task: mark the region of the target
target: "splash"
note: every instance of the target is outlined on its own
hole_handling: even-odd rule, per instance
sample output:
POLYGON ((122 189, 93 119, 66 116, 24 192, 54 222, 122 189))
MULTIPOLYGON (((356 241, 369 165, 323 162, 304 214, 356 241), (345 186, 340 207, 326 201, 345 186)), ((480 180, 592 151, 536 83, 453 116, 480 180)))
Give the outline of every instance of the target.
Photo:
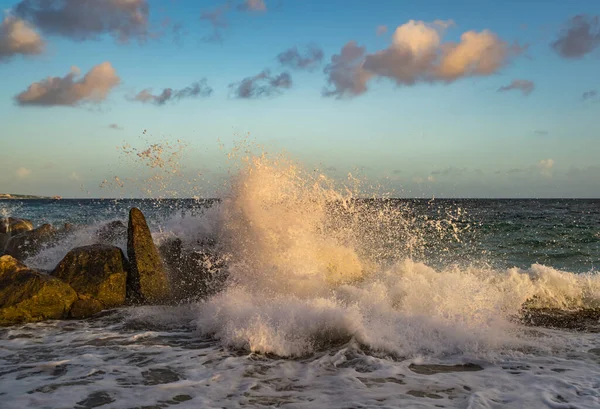
POLYGON ((442 263, 439 269, 425 263, 429 253, 441 258, 459 244, 473 225, 463 222, 464 213, 460 208, 435 217, 428 215, 416 216, 407 205, 386 198, 373 200, 361 193, 359 183, 349 174, 349 181, 341 187, 320 173, 307 171, 284 155, 253 154, 250 150, 237 148, 239 165, 232 176, 228 192, 219 207, 218 239, 230 256, 228 285, 224 291, 200 305, 196 325, 201 332, 212 335, 231 347, 286 356, 303 356, 324 347, 353 339, 369 348, 399 355, 444 354, 459 352, 483 353, 508 347, 517 348, 536 343, 526 339, 515 320, 525 301, 534 299, 539 306, 565 308, 600 305, 600 281, 597 276, 575 275, 536 265, 529 270, 512 269, 504 271, 463 263, 442 263), (433 246, 439 250, 433 253, 426 251, 433 246))
POLYGON ((117 147, 123 162, 133 169, 137 177, 120 177, 114 174, 111 179, 106 179, 100 184, 100 188, 110 192, 117 197, 123 197, 126 193, 156 199, 185 196, 190 197, 199 197, 200 175, 199 173, 191 177, 187 176, 182 163, 183 156, 189 152, 189 144, 179 139, 174 142, 166 140, 151 143, 147 138, 147 132, 145 129, 141 138, 142 145, 137 147, 127 143, 117 147))

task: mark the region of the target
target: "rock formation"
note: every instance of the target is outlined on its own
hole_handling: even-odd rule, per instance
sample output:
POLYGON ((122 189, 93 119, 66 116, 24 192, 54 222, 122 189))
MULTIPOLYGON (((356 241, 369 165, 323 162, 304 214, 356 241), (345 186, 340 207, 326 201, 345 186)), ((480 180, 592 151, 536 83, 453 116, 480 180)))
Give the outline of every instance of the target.
POLYGON ((122 306, 125 302, 128 263, 121 249, 117 247, 97 244, 72 249, 61 261, 52 272, 51 275, 70 285, 76 291, 79 298, 76 302, 71 313, 73 317, 89 316, 108 308, 122 306))
POLYGON ((27 322, 35 322, 50 319, 56 319, 67 318, 72 305, 77 299, 77 294, 69 285, 56 278, 30 269, 11 256, 5 255, 0 258, 0 325, 9 325, 27 322))
POLYGON ((170 300, 171 296, 171 292, 169 280, 157 249, 153 241, 150 231, 143 214, 138 208, 132 208, 129 214, 127 252, 130 264, 130 271, 128 277, 127 284, 128 298, 137 302, 146 303, 161 303, 170 300))

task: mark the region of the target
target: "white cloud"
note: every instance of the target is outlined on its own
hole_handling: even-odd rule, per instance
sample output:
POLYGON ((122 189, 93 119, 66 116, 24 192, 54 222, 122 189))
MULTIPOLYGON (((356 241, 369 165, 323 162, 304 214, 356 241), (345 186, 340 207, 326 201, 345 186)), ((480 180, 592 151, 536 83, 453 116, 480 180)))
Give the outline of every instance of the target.
POLYGON ((0 23, 0 62, 5 61, 16 55, 35 55, 40 54, 44 51, 45 43, 38 33, 26 22, 14 16, 6 16, 0 23))
POLYGON ((539 161, 538 163, 538 167, 540 170, 541 174, 548 177, 552 176, 552 170, 555 164, 554 160, 549 158, 550 159, 544 159, 539 161))
POLYGON ((453 20, 428 22, 411 20, 397 27, 392 36, 392 42, 388 48, 367 55, 365 47, 360 47, 353 41, 348 42, 339 54, 333 56, 325 71, 328 76, 328 83, 334 88, 325 91, 323 95, 339 98, 357 96, 367 91, 367 84, 373 77, 388 78, 400 86, 409 86, 419 83, 451 83, 461 78, 477 76, 490 76, 510 62, 511 58, 523 52, 524 48, 516 44, 511 45, 489 30, 464 32, 460 37, 460 42, 443 41, 444 32, 454 24, 453 20))
POLYGON ((22 179, 27 178, 32 173, 31 169, 28 169, 24 167, 19 167, 16 171, 15 173, 17 177, 17 178, 22 179))
POLYGON ((76 172, 72 172, 69 176, 68 178, 71 180, 76 181, 80 181, 81 179, 81 178, 76 172))
POLYGON ((80 75, 80 70, 76 67, 72 67, 70 73, 63 77, 49 77, 38 82, 34 82, 26 90, 15 96, 16 102, 22 106, 76 106, 82 103, 89 102, 100 102, 104 100, 113 88, 119 84, 120 80, 111 64, 108 61, 92 67, 89 72, 81 79, 77 79, 80 75))

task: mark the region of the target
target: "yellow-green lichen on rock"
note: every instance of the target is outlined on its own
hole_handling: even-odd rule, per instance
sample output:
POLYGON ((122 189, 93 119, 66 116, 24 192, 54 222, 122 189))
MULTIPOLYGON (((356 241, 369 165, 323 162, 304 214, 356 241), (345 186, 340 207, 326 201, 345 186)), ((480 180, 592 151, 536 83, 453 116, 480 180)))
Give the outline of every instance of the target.
POLYGON ((143 214, 138 208, 132 208, 129 214, 127 252, 130 264, 130 271, 127 284, 130 299, 136 301, 146 303, 159 303, 171 300, 171 290, 169 280, 158 251, 153 241, 150 231, 143 214))
POLYGON ((51 275, 60 279, 71 286, 77 293, 81 299, 98 301, 94 303, 85 301, 88 305, 92 303, 95 307, 87 310, 97 310, 98 304, 104 307, 100 309, 117 307, 123 305, 125 301, 128 263, 121 249, 117 247, 99 244, 74 248, 63 258, 52 272, 51 275))
POLYGON ((51 276, 32 270, 9 255, 0 257, 0 325, 10 325, 28 322, 35 322, 50 319, 59 319, 67 317, 72 305, 77 298, 76 292, 67 284, 51 276))

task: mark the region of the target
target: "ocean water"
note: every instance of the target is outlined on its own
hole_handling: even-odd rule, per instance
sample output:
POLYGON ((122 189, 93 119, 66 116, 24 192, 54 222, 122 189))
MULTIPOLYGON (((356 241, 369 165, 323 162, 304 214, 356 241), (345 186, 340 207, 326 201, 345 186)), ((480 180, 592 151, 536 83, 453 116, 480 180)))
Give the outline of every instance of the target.
POLYGON ((595 325, 576 331, 521 324, 523 302, 530 301, 537 307, 566 311, 600 308, 600 200, 429 200, 357 199, 353 191, 336 188, 322 176, 310 174, 285 161, 270 161, 262 157, 249 159, 232 178, 221 200, 36 200, 0 202, 0 213, 32 219, 35 223, 76 224, 75 232, 25 261, 29 266, 51 270, 72 247, 94 243, 96 230, 111 220, 126 220, 129 207, 138 206, 145 212, 157 243, 179 236, 188 250, 200 248, 209 238, 227 261, 227 282, 217 293, 194 303, 114 309, 88 320, 47 322, 0 328, 0 408, 238 408, 242 407, 281 408, 600 408, 600 336, 595 325))

